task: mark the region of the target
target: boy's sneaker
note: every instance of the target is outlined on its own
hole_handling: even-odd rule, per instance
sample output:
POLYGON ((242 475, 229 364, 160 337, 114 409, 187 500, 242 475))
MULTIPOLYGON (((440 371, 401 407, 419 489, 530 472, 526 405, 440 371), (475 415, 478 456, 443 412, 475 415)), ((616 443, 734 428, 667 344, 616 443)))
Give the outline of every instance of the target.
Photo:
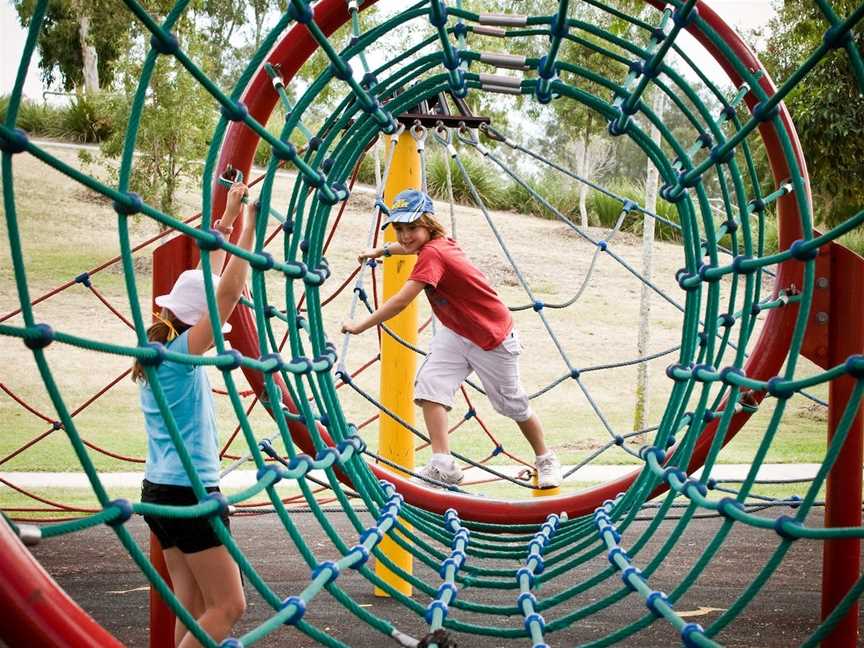
POLYGON ((442 466, 435 462, 431 461, 416 473, 424 479, 416 478, 411 480, 417 483, 420 483, 428 487, 435 488, 443 488, 446 486, 455 486, 462 482, 464 477, 463 473, 454 460, 449 467, 442 466))
POLYGON ((557 457, 554 453, 551 452, 535 460, 535 467, 537 471, 537 484, 538 488, 551 488, 558 487, 561 483, 561 466, 557 457))

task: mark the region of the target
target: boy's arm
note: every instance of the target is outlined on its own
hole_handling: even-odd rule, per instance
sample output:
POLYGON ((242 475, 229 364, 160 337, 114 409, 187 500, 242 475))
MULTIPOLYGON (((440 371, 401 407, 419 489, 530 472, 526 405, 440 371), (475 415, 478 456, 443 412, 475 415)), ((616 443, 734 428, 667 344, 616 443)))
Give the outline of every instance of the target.
POLYGON ((381 323, 395 316, 411 303, 425 287, 424 283, 408 279, 400 290, 370 315, 360 320, 344 322, 342 328, 342 333, 358 334, 381 323))
POLYGON ((403 255, 407 254, 399 242, 387 242, 380 246, 368 249, 358 256, 358 262, 362 264, 365 260, 378 258, 384 256, 399 255, 403 255))

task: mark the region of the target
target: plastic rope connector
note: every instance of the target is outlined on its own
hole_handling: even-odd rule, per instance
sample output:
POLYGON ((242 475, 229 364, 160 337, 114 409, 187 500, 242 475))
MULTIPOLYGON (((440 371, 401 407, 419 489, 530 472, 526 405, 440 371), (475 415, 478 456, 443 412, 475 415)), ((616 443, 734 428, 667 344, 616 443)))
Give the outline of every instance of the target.
POLYGON ((293 162, 297 156, 296 149, 291 143, 279 141, 272 148, 272 152, 275 158, 281 161, 289 161, 293 162))
POLYGON ((289 18, 301 24, 307 24, 313 20, 313 13, 310 7, 306 3, 301 0, 292 0, 289 5, 287 10, 287 14, 289 18))
POLYGON ((668 605, 668 599, 665 593, 660 591, 655 590, 648 595, 645 603, 647 608, 658 618, 662 617, 662 613, 658 610, 657 605, 658 602, 662 602, 668 605))
POLYGON ((164 361, 166 353, 166 349, 163 344, 156 342, 150 342, 140 348, 145 348, 150 349, 154 353, 138 357, 138 361, 142 366, 153 367, 157 367, 164 361))
POLYGON ((112 204, 112 206, 115 212, 121 215, 133 215, 139 213, 143 207, 143 202, 141 198, 137 193, 131 192, 127 192, 116 199, 112 204))
POLYGON ((632 579, 641 579, 642 572, 636 567, 631 565, 624 569, 621 574, 621 579, 626 587, 633 592, 638 591, 634 583, 633 585, 632 579))
POLYGON ((701 645, 694 639, 694 635, 704 635, 704 630, 701 625, 694 623, 688 623, 681 629, 681 636, 683 644, 686 648, 697 648, 701 645))
POLYGON ((788 540, 797 540, 799 537, 789 532, 788 527, 793 526, 800 527, 800 523, 792 517, 785 515, 781 515, 775 519, 773 526, 776 533, 781 537, 788 540))
POLYGON ((179 41, 175 34, 160 29, 153 34, 150 39, 151 47, 160 54, 165 55, 174 55, 180 50, 179 41))
POLYGON ((326 561, 319 564, 312 572, 312 580, 316 580, 323 571, 328 570, 329 574, 323 585, 331 583, 339 576, 340 572, 338 564, 333 561, 326 561))
POLYGON ((725 497, 718 501, 717 507, 718 513, 724 517, 734 519, 730 513, 731 509, 743 510, 742 504, 738 501, 729 497, 725 497))
POLYGON ((27 133, 23 130, 19 128, 11 129, 4 128, 0 129, 0 150, 13 155, 24 152, 27 148, 29 140, 27 133))
POLYGON ((351 548, 350 553, 358 556, 358 559, 350 565, 350 568, 355 569, 359 569, 368 562, 370 555, 370 551, 362 544, 357 544, 351 548))
POLYGON ((290 459, 287 466, 288 470, 293 472, 302 466, 304 467, 303 474, 307 473, 313 469, 313 460, 309 455, 302 453, 290 459))
POLYGON ((524 627, 526 631, 531 632, 531 625, 536 625, 539 629, 542 633, 545 629, 545 621, 544 617, 540 614, 535 612, 527 616, 524 621, 524 627))
POLYGON ((446 618, 448 611, 448 605, 440 600, 433 601, 427 606, 424 617, 428 625, 431 624, 433 620, 434 611, 437 609, 441 611, 442 618, 446 618))
POLYGON ((224 246, 225 240, 221 233, 217 230, 212 228, 203 231, 207 235, 201 238, 196 238, 195 242, 199 249, 206 251, 213 251, 221 248, 224 246))
POLYGON ((54 331, 50 325, 43 323, 39 323, 27 328, 23 340, 26 347, 33 350, 43 349, 52 343, 54 339, 54 331))
POLYGON ((859 380, 864 379, 864 355, 857 354, 848 357, 844 364, 844 370, 850 376, 859 380))
POLYGON ((707 496, 707 487, 701 482, 693 478, 689 478, 686 482, 683 490, 686 495, 692 499, 694 496, 693 490, 703 497, 707 496))
POLYGON ((219 356, 222 359, 230 359, 230 362, 219 365, 219 368, 224 371, 232 371, 240 367, 242 364, 243 355, 235 349, 228 349, 219 356))
POLYGON ((92 288, 92 284, 89 272, 84 272, 74 277, 74 282, 81 284, 88 288, 92 288))
POLYGON ((207 494, 205 499, 215 501, 218 503, 217 508, 209 515, 214 516, 216 515, 221 516, 228 513, 229 509, 229 503, 226 497, 220 492, 212 492, 207 494))
POLYGON ((256 475, 256 481, 261 482, 268 474, 273 473, 275 476, 270 486, 277 484, 282 479, 282 475, 280 471, 276 466, 270 465, 265 465, 257 470, 256 475))
POLYGON ((120 499, 116 499, 110 502, 109 506, 115 508, 118 512, 117 516, 110 520, 106 521, 107 526, 117 527, 122 525, 132 517, 133 513, 133 505, 126 499, 120 499))
POLYGON ((789 248, 789 254, 795 259, 804 262, 813 260, 818 256, 819 252, 818 248, 806 248, 807 242, 802 239, 798 239, 791 244, 789 248))
POLYGON ((266 251, 262 251, 253 256, 249 263, 252 268, 259 271, 266 271, 271 269, 275 266, 275 261, 272 255, 266 251))
POLYGON ((230 121, 235 122, 244 121, 248 116, 248 108, 239 100, 227 105, 222 105, 220 109, 223 116, 230 121))
POLYGON ((793 396, 796 390, 790 384, 790 382, 779 376, 775 376, 768 381, 767 386, 768 393, 774 397, 780 399, 787 399, 793 396))
POLYGON ((295 625, 304 616, 306 609, 306 603, 302 598, 295 596, 290 596, 283 601, 281 607, 283 610, 293 605, 295 609, 294 613, 289 616, 284 622, 285 625, 295 625))
POLYGON ((778 115, 779 111, 778 107, 775 105, 769 109, 766 109, 765 102, 760 102, 753 107, 752 111, 752 115, 755 120, 759 122, 766 122, 771 120, 778 115))
POLYGON ((244 648, 243 642, 239 639, 231 637, 233 638, 226 638, 219 644, 219 648, 244 648))

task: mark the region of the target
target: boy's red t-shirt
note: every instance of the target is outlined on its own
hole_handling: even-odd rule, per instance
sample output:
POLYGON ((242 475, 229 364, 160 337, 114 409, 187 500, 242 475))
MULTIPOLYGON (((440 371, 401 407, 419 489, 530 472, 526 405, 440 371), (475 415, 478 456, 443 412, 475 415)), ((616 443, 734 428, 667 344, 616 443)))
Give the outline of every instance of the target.
POLYGON ((499 346, 509 333, 513 324, 511 314, 481 271, 470 262, 462 250, 452 239, 441 237, 428 241, 418 252, 418 259, 409 279, 426 284, 425 291, 435 315, 443 325, 486 350, 499 346))

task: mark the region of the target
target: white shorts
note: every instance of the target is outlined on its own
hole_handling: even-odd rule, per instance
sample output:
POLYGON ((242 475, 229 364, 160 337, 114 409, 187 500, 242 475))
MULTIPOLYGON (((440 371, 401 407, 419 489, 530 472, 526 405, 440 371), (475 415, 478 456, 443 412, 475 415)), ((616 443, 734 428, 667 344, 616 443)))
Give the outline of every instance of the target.
POLYGON ((478 376, 492 406, 497 412, 518 422, 528 420, 532 415, 528 397, 521 384, 519 369, 519 355, 522 348, 514 328, 499 346, 487 351, 441 324, 430 344, 429 351, 416 376, 414 396, 415 402, 429 401, 441 404, 449 411, 452 407, 455 394, 464 380, 473 372, 478 376))

